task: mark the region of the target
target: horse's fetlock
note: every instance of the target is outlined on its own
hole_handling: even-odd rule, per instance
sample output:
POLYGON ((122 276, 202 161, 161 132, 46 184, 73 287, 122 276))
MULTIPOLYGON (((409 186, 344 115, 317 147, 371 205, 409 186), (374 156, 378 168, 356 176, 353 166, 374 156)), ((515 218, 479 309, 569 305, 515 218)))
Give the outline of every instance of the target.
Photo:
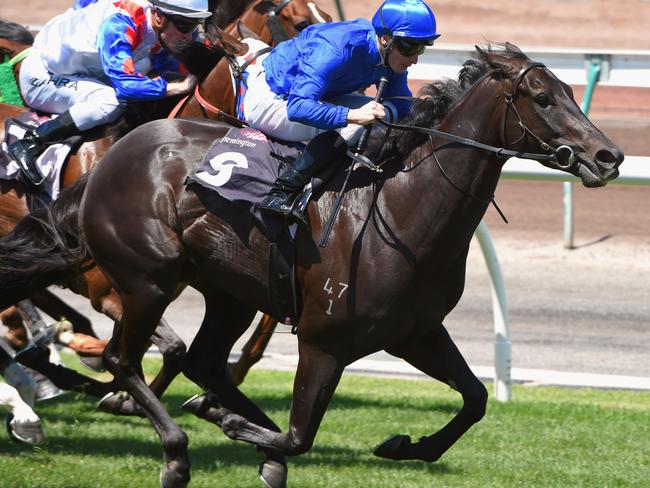
POLYGON ((285 454, 291 456, 303 454, 310 450, 313 444, 313 440, 309 441, 302 439, 292 437, 289 441, 285 450, 285 454))
POLYGON ((479 382, 475 388, 470 392, 463 395, 464 405, 462 409, 463 413, 474 423, 478 422, 485 416, 488 397, 488 393, 487 390, 483 384, 479 382))

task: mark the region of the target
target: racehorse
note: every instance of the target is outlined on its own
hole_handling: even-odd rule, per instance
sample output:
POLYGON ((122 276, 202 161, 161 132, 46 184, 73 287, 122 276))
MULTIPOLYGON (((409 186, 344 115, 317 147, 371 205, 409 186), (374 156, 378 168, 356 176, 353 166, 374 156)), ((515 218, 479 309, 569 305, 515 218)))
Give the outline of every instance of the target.
MULTIPOLYGON (((268 292, 268 239, 247 219, 248 211, 215 199, 199 185, 184 186, 184 179, 198 169, 209 145, 228 131, 227 126, 198 120, 156 120, 137 129, 113 146, 89 177, 74 186, 85 187, 79 212, 82 232, 69 225, 62 238, 68 247, 55 252, 51 243, 39 242, 44 260, 31 260, 36 271, 52 269, 72 261, 83 261, 89 251, 120 292, 124 312, 105 351, 105 365, 140 405, 161 439, 167 463, 160 474, 162 487, 185 487, 190 478, 186 436, 139 376, 144 347, 166 307, 187 284, 205 295, 206 315, 185 359, 184 374, 207 392, 187 402, 184 408, 219 426, 230 438, 255 444, 266 456, 260 473, 270 486, 284 486, 287 474, 285 456, 308 451, 346 365, 382 349, 457 390, 463 398, 463 407, 440 431, 413 442, 408 435, 390 436, 374 450, 375 455, 390 459, 436 461, 485 413, 487 390, 471 371, 442 323, 462 295, 470 239, 491 201, 505 160, 514 154, 578 176, 586 187, 599 187, 616 177, 624 154, 583 115, 573 98, 572 90, 541 63, 534 62, 508 42, 502 47, 477 48, 477 59, 465 63, 458 80, 428 84, 423 98, 414 102, 410 118, 403 126, 394 126, 388 141, 374 141, 370 151, 383 173, 355 170, 327 248, 316 245, 345 175, 336 176, 308 208, 311 230, 299 229, 296 234, 297 274, 303 308, 298 328, 299 360, 295 378, 289 428, 285 433, 228 380, 225 371, 229 351, 257 310, 271 311, 268 292)), ((0 240, 0 284, 0 297, 11 294, 12 284, 22 266, 20 252, 3 253, 21 236, 17 232, 0 240)), ((42 234, 36 221, 23 225, 22 232, 42 234)), ((80 189, 61 196, 57 202, 80 199, 80 189)), ((55 216, 58 222, 73 222, 77 214, 55 216)), ((40 251, 32 246, 26 259, 40 251)))
MULTIPOLYGON (((294 35, 304 27, 322 19, 331 20, 328 15, 315 7, 313 3, 302 0, 289 0, 276 7, 272 2, 257 0, 251 2, 227 2, 231 7, 227 14, 215 15, 214 27, 219 19, 227 19, 231 24, 225 28, 233 33, 237 27, 234 19, 239 15, 255 28, 260 28, 261 41, 273 43, 270 29, 263 29, 269 16, 280 17, 282 28, 288 36, 294 35)), ((117 321, 121 314, 120 298, 101 271, 90 262, 85 264, 86 271, 81 279, 75 276, 74 280, 66 282, 67 287, 90 298, 94 308, 117 321)), ((153 337, 153 342, 160 348, 164 358, 163 369, 154 381, 157 393, 161 394, 178 372, 178 365, 185 350, 184 345, 162 319, 160 328, 153 337)), ((174 115, 178 117, 200 116, 204 102, 194 102, 203 99, 199 91, 213 93, 214 78, 224 77, 226 88, 230 86, 230 73, 221 69, 210 73, 203 82, 188 99, 189 103, 180 106, 174 115)), ((109 138, 99 139, 106 144, 86 151, 93 157, 78 161, 84 164, 77 164, 73 158, 66 164, 65 175, 70 172, 73 176, 63 178, 64 186, 88 171, 90 167, 117 138, 112 134, 109 138)), ((125 403, 125 397, 115 397, 104 401, 104 408, 125 413, 132 413, 138 409, 131 402, 125 403)), ((15 208, 17 204, 22 204, 20 210, 12 212, 12 216, 20 217, 26 214, 27 208, 20 197, 21 193, 12 188, 8 195, 8 206, 15 208)), ((233 104, 223 105, 219 100, 209 103, 234 117, 235 113, 233 104)), ((242 364, 252 364, 256 359, 247 359, 248 347, 239 362, 239 374, 242 379, 248 368, 242 369, 242 364)), ((0 104, 0 125, 4 126, 1 119, 4 106, 11 116, 15 116, 21 109, 0 104)), ((221 59, 224 53, 217 50, 211 53, 211 64, 215 64, 215 60, 221 59)), ((50 301, 56 297, 48 292, 39 291, 38 296, 48 293, 50 301)), ((0 219, 4 200, 3 194, 0 198, 0 219)), ((8 224, 13 227, 19 219, 15 218, 8 224)), ((14 182, 1 182, 13 186, 14 182)))

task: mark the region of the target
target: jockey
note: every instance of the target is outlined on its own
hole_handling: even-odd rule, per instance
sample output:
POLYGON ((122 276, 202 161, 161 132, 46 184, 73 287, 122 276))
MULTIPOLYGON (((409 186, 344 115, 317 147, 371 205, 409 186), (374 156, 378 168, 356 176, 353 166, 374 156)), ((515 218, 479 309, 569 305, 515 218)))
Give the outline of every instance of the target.
POLYGON ((77 9, 71 9, 49 21, 36 37, 33 50, 23 62, 19 76, 21 94, 29 107, 36 110, 61 115, 46 122, 9 146, 9 152, 19 165, 27 178, 36 186, 43 180, 34 162, 47 146, 102 124, 114 122, 121 114, 128 100, 148 100, 183 94, 191 90, 196 82, 195 76, 189 75, 180 81, 167 81, 161 77, 149 78, 145 75, 151 70, 186 74, 186 70, 165 48, 182 39, 189 39, 200 23, 212 14, 208 9, 208 0, 98 0, 77 9))
POLYGON ((423 0, 385 0, 370 22, 364 19, 342 22, 311 25, 296 38, 281 43, 263 59, 248 69, 248 89, 243 102, 243 114, 248 124, 273 137, 289 141, 312 141, 300 156, 276 181, 269 195, 260 206, 261 211, 283 214, 304 223, 306 218, 297 211, 291 212, 291 203, 297 193, 323 165, 345 150, 359 138, 364 126, 390 113, 393 120, 408 113, 410 102, 401 97, 382 104, 362 95, 353 93, 378 83, 382 76, 388 76, 389 83, 383 98, 412 96, 407 84, 407 68, 416 63, 420 54, 438 38, 435 15, 423 0))

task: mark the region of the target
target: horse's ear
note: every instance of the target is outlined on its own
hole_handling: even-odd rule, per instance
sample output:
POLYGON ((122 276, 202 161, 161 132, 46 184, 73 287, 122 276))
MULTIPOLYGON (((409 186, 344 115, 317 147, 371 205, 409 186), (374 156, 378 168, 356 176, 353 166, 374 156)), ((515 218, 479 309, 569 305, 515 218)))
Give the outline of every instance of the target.
POLYGON ((223 48, 227 53, 237 56, 242 56, 248 52, 248 45, 244 43, 235 37, 222 30, 217 28, 216 31, 220 43, 223 48))
POLYGON ((245 39, 249 38, 258 40, 262 40, 261 39, 258 34, 253 31, 240 19, 237 23, 237 30, 239 34, 241 39, 245 39))
POLYGON ((484 49, 477 45, 475 45, 475 48, 479 55, 482 59, 487 61, 488 57, 488 55, 486 51, 484 49))

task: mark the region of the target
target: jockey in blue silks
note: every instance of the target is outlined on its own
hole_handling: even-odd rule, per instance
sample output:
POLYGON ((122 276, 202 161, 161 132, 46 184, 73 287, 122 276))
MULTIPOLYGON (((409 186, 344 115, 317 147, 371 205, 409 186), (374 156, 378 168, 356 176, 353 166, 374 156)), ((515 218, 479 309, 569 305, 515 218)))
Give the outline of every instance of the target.
POLYGON ((281 43, 267 55, 248 68, 248 90, 243 101, 243 114, 248 124, 273 137, 288 141, 311 141, 303 153, 276 181, 269 195, 259 207, 262 211, 284 215, 305 224, 305 216, 291 209, 296 194, 323 165, 335 159, 359 138, 364 126, 390 114, 392 119, 406 115, 410 105, 408 100, 390 97, 411 97, 407 82, 407 68, 416 63, 420 54, 438 38, 435 15, 423 0, 385 0, 370 22, 364 19, 326 24, 315 24, 302 31, 298 37, 281 43), (386 74, 390 81, 383 97, 390 100, 379 104, 368 97, 353 93, 377 83, 386 74))
POLYGON ((187 93, 194 87, 196 80, 165 48, 182 39, 190 39, 200 22, 211 15, 208 9, 208 0, 99 0, 75 2, 75 7, 49 21, 37 35, 31 52, 22 63, 19 76, 21 94, 29 107, 44 112, 60 114, 9 146, 9 152, 30 182, 37 185, 43 180, 34 162, 49 144, 55 143, 101 124, 113 122, 121 115, 128 100, 150 100, 187 93), (152 78, 146 76, 150 70, 160 73, 175 73, 185 77, 180 81, 168 81, 159 76, 152 78))

